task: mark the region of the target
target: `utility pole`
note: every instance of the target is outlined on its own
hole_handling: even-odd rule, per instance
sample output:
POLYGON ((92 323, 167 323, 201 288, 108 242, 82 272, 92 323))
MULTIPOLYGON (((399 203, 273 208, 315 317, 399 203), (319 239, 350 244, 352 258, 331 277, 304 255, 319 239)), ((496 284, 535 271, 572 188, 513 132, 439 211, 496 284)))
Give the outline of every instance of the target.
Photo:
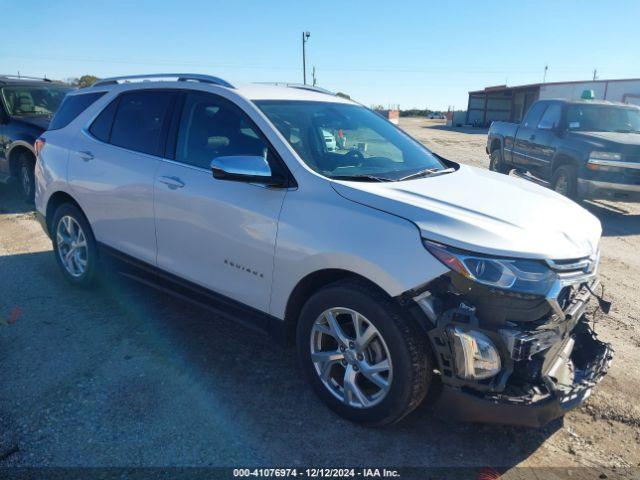
POLYGON ((315 86, 316 86, 317 82, 316 73, 316 68, 317 67, 313 66, 312 71, 312 85, 315 86))
POLYGON ((302 32, 302 49, 303 71, 303 84, 306 85, 306 52, 305 45, 308 40, 310 36, 310 32, 308 31, 304 31, 306 32, 302 32))
POLYGON ((594 81, 597 80, 598 76, 597 78, 597 69, 594 69, 593 74, 593 79, 594 81))
POLYGON ((543 80, 542 83, 544 83, 546 82, 546 78, 548 69, 548 64, 546 64, 544 68, 543 80))

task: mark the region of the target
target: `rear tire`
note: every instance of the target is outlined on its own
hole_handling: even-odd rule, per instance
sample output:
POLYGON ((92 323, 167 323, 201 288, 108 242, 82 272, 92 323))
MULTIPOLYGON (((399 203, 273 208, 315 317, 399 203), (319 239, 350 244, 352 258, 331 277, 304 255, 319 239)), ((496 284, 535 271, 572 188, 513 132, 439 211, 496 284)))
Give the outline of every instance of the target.
POLYGON ((28 153, 22 153, 19 158, 18 167, 18 178, 20 191, 25 200, 30 203, 34 203, 35 193, 35 174, 34 176, 35 161, 28 153))
POLYGON ((505 165, 502 156, 501 149, 496 149, 491 152, 490 159, 490 164, 489 169, 496 172, 503 174, 509 174, 511 169, 509 166, 505 165))
POLYGON ((51 234, 55 258, 66 280, 75 286, 88 287, 96 283, 99 264, 97 248, 95 238, 86 217, 75 204, 66 203, 59 206, 55 212, 51 227, 51 234))
POLYGON ((337 414, 353 422, 374 426, 395 423, 415 409, 425 399, 431 380, 432 368, 426 334, 402 314, 398 306, 371 287, 356 281, 342 281, 327 286, 312 296, 303 307, 297 327, 297 351, 304 375, 322 401, 337 414), (360 335, 355 333, 357 324, 360 335))
POLYGON ((552 184, 553 190, 577 202, 577 170, 575 166, 571 165, 563 165, 558 168, 553 175, 552 184))

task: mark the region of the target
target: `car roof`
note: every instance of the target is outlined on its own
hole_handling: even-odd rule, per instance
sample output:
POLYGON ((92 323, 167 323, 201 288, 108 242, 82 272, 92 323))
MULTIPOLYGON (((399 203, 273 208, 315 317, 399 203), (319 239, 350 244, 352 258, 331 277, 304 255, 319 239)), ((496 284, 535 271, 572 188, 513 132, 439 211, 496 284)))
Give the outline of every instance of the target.
POLYGON ((0 74, 0 85, 46 85, 67 86, 72 89, 73 87, 62 82, 57 81, 45 78, 26 77, 22 76, 4 75, 0 74))
POLYGON ((619 102, 615 102, 606 100, 590 99, 563 99, 559 98, 557 99, 545 99, 542 101, 549 102, 562 102, 567 104, 586 105, 616 106, 638 108, 636 105, 619 102))
POLYGON ((199 74, 152 74, 148 75, 135 75, 123 77, 116 77, 99 80, 90 87, 78 90, 72 94, 81 94, 93 91, 109 91, 117 87, 122 91, 134 90, 145 88, 191 88, 198 85, 205 86, 214 86, 227 89, 251 101, 270 100, 315 101, 354 104, 350 99, 336 95, 332 92, 315 86, 287 83, 260 83, 232 84, 220 78, 199 74))

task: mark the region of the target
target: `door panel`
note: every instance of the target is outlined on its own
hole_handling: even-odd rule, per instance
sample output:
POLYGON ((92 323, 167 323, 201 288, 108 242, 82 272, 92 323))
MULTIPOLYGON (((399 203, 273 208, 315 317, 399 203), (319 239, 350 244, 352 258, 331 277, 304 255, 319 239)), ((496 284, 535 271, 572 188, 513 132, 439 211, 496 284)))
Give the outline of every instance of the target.
POLYGON ((157 252, 153 196, 155 174, 160 164, 159 154, 163 150, 169 121, 177 94, 173 91, 155 90, 136 90, 121 94, 101 111, 87 131, 82 130, 74 148, 69 157, 68 180, 91 223, 97 240, 147 263, 155 265, 157 252))
POLYGON ((95 140, 82 131, 69 157, 68 180, 79 202, 89 219, 97 240, 125 253, 155 265, 156 245, 153 206, 153 180, 159 164, 159 158, 144 154, 130 151, 95 140))
POLYGON ((278 218, 286 190, 269 189, 257 185, 214 179, 210 171, 169 161, 163 161, 157 173, 155 188, 156 225, 158 242, 158 252, 157 263, 160 268, 234 299, 264 311, 268 310, 278 218))
POLYGON ((157 173, 155 184, 155 208, 158 248, 157 261, 158 267, 221 294, 266 312, 269 306, 278 219, 286 191, 242 182, 214 179, 209 166, 212 159, 219 156, 264 155, 274 171, 271 151, 257 129, 241 110, 230 102, 212 94, 199 92, 186 94, 182 111, 179 115, 179 130, 176 143, 175 160, 163 160, 157 173))

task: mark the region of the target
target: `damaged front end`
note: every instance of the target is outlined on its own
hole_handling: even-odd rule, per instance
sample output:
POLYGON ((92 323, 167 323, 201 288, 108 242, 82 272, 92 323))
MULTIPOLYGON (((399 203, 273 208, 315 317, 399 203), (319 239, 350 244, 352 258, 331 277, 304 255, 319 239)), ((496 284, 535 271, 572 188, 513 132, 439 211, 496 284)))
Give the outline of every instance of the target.
MULTIPOLYGON (((438 245, 439 252, 430 245, 426 247, 450 268, 451 272, 404 296, 427 329, 443 385, 438 407, 442 413, 464 421, 507 424, 537 427, 561 416, 587 399, 593 388, 605 375, 612 358, 612 348, 598 339, 589 323, 586 307, 599 284, 596 278, 598 256, 562 262, 521 262, 488 258, 483 266, 481 256, 472 256, 438 245), (501 270, 500 262, 506 265, 505 269, 524 280, 505 279, 509 274, 501 270), (504 288, 509 284, 518 288, 504 288)), ((609 308, 600 297, 596 296, 604 309, 609 308)))

